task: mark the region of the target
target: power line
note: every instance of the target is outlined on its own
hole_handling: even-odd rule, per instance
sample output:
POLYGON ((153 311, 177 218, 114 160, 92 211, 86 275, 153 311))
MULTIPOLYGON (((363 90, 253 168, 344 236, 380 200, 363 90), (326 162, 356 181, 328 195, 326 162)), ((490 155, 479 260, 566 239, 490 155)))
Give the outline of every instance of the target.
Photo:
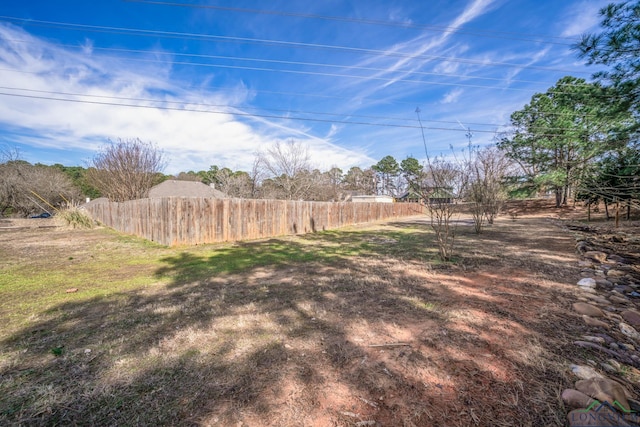
POLYGON ((140 3, 154 5, 172 6, 226 11, 255 14, 273 15, 343 22, 406 28, 411 28, 444 33, 456 33, 465 34, 483 37, 504 39, 570 46, 573 43, 556 42, 539 39, 542 38, 578 41, 578 38, 516 33, 514 32, 505 32, 485 30, 471 30, 460 27, 448 26, 439 26, 390 21, 322 15, 280 11, 274 10, 252 9, 211 5, 144 0, 123 0, 132 3, 140 3), (537 37, 537 39, 523 38, 521 37, 537 37))
POLYGON ((57 28, 69 28, 75 30, 81 29, 96 32, 101 32, 119 34, 127 34, 139 36, 153 36, 171 38, 212 41, 213 40, 251 44, 292 47, 293 48, 330 50, 341 51, 348 53, 358 53, 367 55, 444 61, 489 66, 498 66, 522 69, 531 69, 546 71, 589 75, 591 73, 578 71, 502 62, 478 60, 432 55, 417 55, 392 51, 344 46, 265 39, 229 36, 154 30, 92 25, 30 19, 6 16, 0 16, 3 20, 21 22, 25 25, 38 25, 57 28))
MULTIPOLYGON (((379 123, 359 121, 335 120, 311 118, 295 117, 248 113, 235 111, 233 112, 208 110, 203 110, 162 106, 155 106, 98 101, 82 100, 63 98, 59 98, 31 95, 16 94, 0 92, 0 96, 7 96, 34 99, 68 102, 87 104, 111 106, 166 110, 214 114, 235 115, 240 116, 302 121, 343 124, 362 125, 385 127, 419 129, 418 125, 410 125, 379 123)), ((449 131, 460 131, 460 129, 439 127, 425 127, 423 129, 449 131)), ((475 132, 490 133, 495 133, 494 131, 478 130, 475 132)))
MULTIPOLYGON (((9 90, 13 90, 54 95, 75 96, 102 99, 106 99, 127 101, 148 102, 175 105, 187 105, 197 107, 229 108, 236 110, 254 110, 273 111, 286 113, 307 114, 330 116, 344 116, 373 119, 388 120, 413 121, 413 119, 389 116, 384 116, 366 115, 346 113, 345 114, 299 110, 281 109, 258 107, 242 106, 244 107, 222 104, 214 104, 179 101, 170 101, 158 99, 122 97, 114 96, 84 94, 67 92, 39 90, 23 88, 0 86, 0 89, 9 90)), ((428 120, 434 122, 446 123, 450 124, 455 122, 446 121, 428 120)), ((475 123, 474 125, 497 126, 493 124, 483 124, 475 123)), ((230 112, 229 114, 235 114, 230 112)))
MULTIPOLYGON (((179 61, 172 61, 171 65, 181 65, 214 68, 237 69, 242 70, 294 74, 309 75, 327 77, 334 77, 363 80, 371 80, 396 83, 397 82, 423 84, 442 86, 463 87, 481 89, 504 90, 527 92, 531 92, 531 89, 525 88, 517 88, 508 86, 502 87, 473 84, 430 81, 411 79, 392 77, 382 77, 346 74, 332 73, 316 71, 309 71, 246 66, 179 61)), ((116 56, 105 55, 104 58, 110 58, 130 61, 154 63, 164 63, 165 61, 157 59, 145 58, 127 58, 116 56)), ((599 94, 595 96, 606 98, 614 98, 616 95, 599 94)), ((585 87, 589 84, 579 85, 564 85, 568 87, 585 87)), ((559 94, 569 94, 571 93, 555 90, 554 93, 559 94)), ((412 72, 412 74, 439 74, 433 73, 412 72)), ((405 73, 402 71, 393 71, 397 73, 405 73)), ((315 64, 319 66, 324 66, 324 64, 315 64)), ((354 68, 352 67, 344 66, 344 68, 354 68)), ((378 70, 385 71, 383 68, 378 70)), ((281 61, 284 63, 288 61, 281 61)))
MULTIPOLYGON (((290 65, 296 65, 316 67, 339 68, 353 70, 357 70, 383 72, 387 72, 387 69, 381 68, 333 64, 310 62, 255 58, 232 56, 184 53, 171 51, 152 51, 137 49, 114 48, 91 46, 92 50, 110 51, 114 52, 133 53, 174 56, 180 56, 193 58, 220 59, 240 61, 248 61, 290 65)), ((505 78, 479 76, 417 71, 410 71, 411 74, 458 78, 476 80, 505 81, 505 78)), ((529 80, 510 79, 509 83, 521 83, 542 84, 551 86, 553 83, 529 80)), ((58 43, 51 43, 59 47, 82 49, 82 46, 58 43)), ((13 39, 4 39, 13 42, 29 44, 38 44, 35 42, 13 39)), ((408 71, 400 70, 393 70, 397 73, 405 73, 408 71)), ((192 64, 189 62, 181 62, 178 64, 192 64)), ((159 60, 150 60, 154 62, 162 62, 159 60)), ((216 64, 211 64, 211 66, 219 66, 216 64)), ((193 63, 195 65, 201 65, 203 64, 193 63)), ((151 61, 145 58, 144 61, 151 61)), ((569 85, 572 86, 580 86, 578 85, 569 85)))
MULTIPOLYGON (((55 95, 85 97, 92 98, 155 103, 175 105, 186 105, 200 107, 229 108, 236 110, 257 110, 283 112, 289 114, 293 113, 298 114, 308 114, 326 116, 345 116, 361 118, 385 120, 396 120, 414 122, 417 120, 403 117, 366 115, 347 113, 333 113, 312 111, 270 108, 262 107, 240 106, 179 101, 169 101, 160 99, 124 97, 104 95, 98 95, 56 91, 50 91, 4 86, 0 86, 0 89, 55 95)), ((472 122, 468 122, 467 125, 493 127, 494 129, 500 127, 511 127, 511 124, 482 123, 472 122)), ((460 121, 454 121, 427 119, 422 119, 418 116, 418 122, 424 121, 427 122, 451 124, 460 124, 460 121)), ((537 129, 543 129, 551 131, 563 131, 567 128, 546 127, 537 127, 527 128, 527 132, 537 129)), ((562 136, 559 134, 546 134, 549 136, 562 136)), ((462 127, 469 134, 472 130, 462 127)))
MULTIPOLYGON (((79 103, 84 104, 140 108, 203 113, 232 115, 239 116, 265 118, 314 122, 359 125, 400 128, 437 130, 444 131, 488 133, 495 134, 496 130, 469 129, 459 128, 449 128, 430 126, 359 121, 323 119, 315 118, 303 117, 281 116, 269 114, 262 114, 250 113, 242 111, 227 111, 205 110, 192 108, 178 107, 171 107, 164 105, 146 105, 127 103, 110 102, 50 97, 46 96, 30 95, 0 92, 0 95, 14 97, 55 101, 79 103)), ((201 104, 179 103, 183 105, 191 105, 207 107, 216 107, 213 105, 201 104)), ((566 136, 561 134, 542 134, 537 136, 541 137, 566 136)), ((135 98, 123 98, 113 97, 113 99, 122 100, 135 101, 135 98)), ((171 103, 166 101, 150 101, 154 102, 171 103)), ((79 96, 92 96, 90 95, 76 95, 79 96)), ((236 108, 227 106, 224 108, 232 108, 236 108)), ((411 119, 399 119, 408 121, 411 119)), ((486 124, 489 126, 495 126, 491 124, 486 124)))
MULTIPOLYGON (((504 90, 527 92, 531 92, 531 89, 524 88, 506 87, 491 86, 461 83, 442 82, 390 77, 363 76, 359 75, 332 73, 316 71, 309 71, 285 69, 278 69, 262 67, 255 67, 235 65, 202 63, 179 61, 172 61, 171 65, 183 65, 201 67, 230 69, 278 73, 308 75, 326 77, 333 77, 362 80, 370 80, 386 82, 397 82, 444 86, 461 87, 481 89, 504 90)), ((157 63, 164 62, 156 59, 142 58, 125 58, 129 61, 157 63)), ((114 56, 105 56, 106 58, 123 59, 122 57, 114 56)), ((600 96, 612 97, 608 95, 602 95, 600 96)), ((559 91, 555 93, 564 93, 559 91)))
MULTIPOLYGON (((312 93, 293 92, 275 91, 260 89, 246 87, 247 92, 254 92, 260 94, 268 94, 283 95, 297 97, 312 97, 334 99, 353 100, 354 97, 331 95, 312 93)), ((367 100, 377 102, 383 102, 396 105, 415 105, 415 102, 401 101, 391 101, 385 98, 355 97, 362 101, 367 100)), ((32 74, 37 75, 42 74, 42 72, 0 68, 0 71, 5 71, 23 74, 32 74)), ((571 113, 563 113, 547 112, 545 115, 561 116, 572 115, 571 113)), ((186 85, 188 86, 180 86, 179 89, 201 89, 201 86, 186 85)), ((210 89, 218 89, 229 90, 228 86, 206 86, 210 89)), ((508 124, 488 124, 468 123, 474 125, 509 126, 508 124)), ((110 81, 117 82, 130 83, 130 80, 120 79, 114 79, 110 81)), ((580 117, 599 117, 598 115, 592 114, 585 114, 580 117)), ((435 121, 440 122, 453 124, 458 123, 455 121, 435 121)), ((424 121, 434 121, 425 119, 424 121)), ((19 89, 23 91, 28 89, 19 89)), ((562 92, 554 92, 557 93, 564 93, 562 92)))
MULTIPOLYGON (((270 94, 291 96, 300 97, 312 97, 334 99, 341 99, 352 100, 353 97, 330 95, 311 93, 275 91, 251 88, 247 87, 246 90, 250 92, 255 92, 259 94, 270 94)), ((363 97, 358 99, 364 100, 385 102, 390 104, 403 105, 415 105, 415 102, 389 101, 388 99, 378 98, 363 97)), ((31 74, 38 75, 43 72, 11 69, 5 68, 0 68, 0 71, 4 71, 25 74, 31 74)), ((180 89, 201 89, 202 86, 186 85, 184 86, 180 86, 180 89)), ((229 90, 229 87, 225 86, 212 86, 208 85, 207 88, 212 89, 222 89, 229 90)), ((111 81, 116 82, 131 83, 131 80, 119 79, 112 79, 111 81)))
MULTIPOLYGON (((61 98, 0 92, 0 95, 7 96, 25 98, 78 103, 87 104, 138 108, 166 110, 216 114, 220 114, 289 120, 345 124, 367 125, 374 126, 405 128, 419 128, 419 126, 413 125, 408 125, 384 123, 379 123, 359 121, 321 119, 302 117, 281 116, 275 115, 250 113, 239 111, 226 111, 204 110, 192 108, 187 108, 171 107, 159 105, 147 105, 111 102, 61 98)), ((216 107, 213 105, 172 102, 184 105, 191 105, 207 107, 216 107)), ((425 127, 425 129, 438 130, 458 130, 438 127, 425 127)), ((135 101, 137 99, 131 98, 106 97, 115 99, 135 101)), ((494 133, 494 131, 487 131, 479 130, 477 132, 494 133)), ((152 101, 154 102, 171 103, 164 101, 152 101)), ((412 119, 399 119, 407 121, 412 119)), ((92 96, 90 95, 77 95, 80 96, 92 96)), ((226 108, 236 108, 227 106, 226 108)))

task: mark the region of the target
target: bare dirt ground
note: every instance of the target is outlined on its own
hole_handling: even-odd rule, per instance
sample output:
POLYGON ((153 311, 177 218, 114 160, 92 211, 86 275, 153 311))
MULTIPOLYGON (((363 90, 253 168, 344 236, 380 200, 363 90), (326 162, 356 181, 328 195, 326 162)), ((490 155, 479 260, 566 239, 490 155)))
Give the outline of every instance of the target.
MULTIPOLYGON (((571 343, 590 329, 570 307, 577 299, 576 282, 580 277, 574 238, 563 222, 578 214, 572 209, 556 210, 546 206, 514 207, 478 237, 463 221, 458 227, 455 263, 436 263, 427 218, 416 218, 339 232, 238 245, 259 257, 265 245, 292 255, 305 251, 313 254, 310 260, 251 267, 238 271, 212 274, 227 248, 201 249, 195 252, 153 247, 145 249, 145 257, 159 259, 157 266, 138 265, 155 277, 155 284, 121 292, 60 303, 34 314, 23 326, 0 333, 0 423, 32 425, 64 425, 385 426, 565 426, 566 412, 559 394, 574 382, 568 364, 584 362, 586 352, 571 343), (206 268, 194 278, 193 268, 206 268)), ((98 231, 76 231, 38 227, 31 221, 0 225, 24 228, 0 232, 0 250, 12 266, 28 261, 43 243, 61 259, 83 256, 113 243, 113 235, 98 231)), ((126 250, 140 250, 128 243, 126 250)), ((632 390, 638 385, 625 380, 632 390)))

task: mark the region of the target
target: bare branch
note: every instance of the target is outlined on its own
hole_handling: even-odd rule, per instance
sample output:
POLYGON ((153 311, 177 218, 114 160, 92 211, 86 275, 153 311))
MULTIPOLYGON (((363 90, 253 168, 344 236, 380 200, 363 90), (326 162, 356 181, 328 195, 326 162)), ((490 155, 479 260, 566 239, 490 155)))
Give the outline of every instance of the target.
POLYGON ((105 196, 114 201, 124 201, 147 197, 149 189, 155 184, 156 175, 163 170, 165 165, 162 154, 153 144, 143 142, 139 139, 124 140, 120 139, 116 143, 112 142, 94 157, 87 172, 87 180, 105 196))

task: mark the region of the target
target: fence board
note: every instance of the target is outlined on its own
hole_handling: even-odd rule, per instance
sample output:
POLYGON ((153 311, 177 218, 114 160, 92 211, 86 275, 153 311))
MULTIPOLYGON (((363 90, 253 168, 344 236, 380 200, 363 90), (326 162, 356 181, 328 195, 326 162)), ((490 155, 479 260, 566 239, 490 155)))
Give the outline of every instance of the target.
POLYGON ((141 199, 120 203, 105 201, 94 202, 85 206, 86 211, 96 220, 123 233, 134 235, 166 245, 187 245, 267 238, 283 235, 315 232, 347 226, 421 214, 425 211, 419 203, 359 203, 343 202, 339 203, 269 200, 219 199, 167 197, 154 199, 141 199))

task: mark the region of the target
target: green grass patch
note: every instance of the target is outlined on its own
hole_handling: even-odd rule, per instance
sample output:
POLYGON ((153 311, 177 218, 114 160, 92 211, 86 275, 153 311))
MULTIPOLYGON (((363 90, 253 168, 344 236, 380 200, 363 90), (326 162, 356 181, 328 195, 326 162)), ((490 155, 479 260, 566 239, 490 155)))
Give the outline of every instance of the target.
MULTIPOLYGON (((430 231, 424 227, 400 225, 394 226, 378 226, 327 231, 307 235, 286 237, 261 241, 173 248, 164 246, 139 238, 120 234, 108 229, 66 231, 79 237, 77 242, 49 250, 43 255, 31 257, 5 251, 9 261, 5 267, 0 267, 0 317, 3 321, 0 331, 6 332, 26 325, 33 318, 62 303, 88 301, 94 298, 105 297, 150 286, 179 285, 202 280, 224 274, 233 274, 267 266, 275 268, 298 263, 324 263, 334 265, 341 262, 349 262, 355 257, 392 257, 437 262, 437 251, 430 242, 430 231), (68 288, 79 291, 67 293, 68 288)), ((51 238, 51 245, 55 247, 55 239, 51 238)))
POLYGON ((430 314, 441 314, 445 311, 438 303, 430 301, 426 301, 421 299, 417 297, 405 297, 402 299, 409 303, 415 308, 430 314))

